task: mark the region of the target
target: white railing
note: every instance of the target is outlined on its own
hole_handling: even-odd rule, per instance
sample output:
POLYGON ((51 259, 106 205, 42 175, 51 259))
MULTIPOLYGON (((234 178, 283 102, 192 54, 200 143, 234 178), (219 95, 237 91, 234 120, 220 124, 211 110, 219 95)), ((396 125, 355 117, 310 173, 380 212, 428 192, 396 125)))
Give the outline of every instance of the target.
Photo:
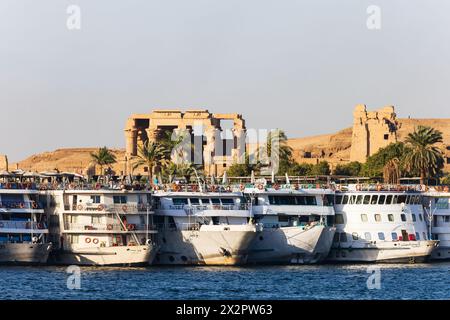
POLYGON ((126 226, 127 230, 123 230, 122 224, 84 224, 70 223, 66 223, 65 226, 66 231, 122 231, 139 231, 146 230, 147 225, 143 224, 127 224, 126 226))
POLYGON ((151 209, 151 206, 147 204, 113 204, 107 205, 103 204, 85 203, 86 204, 81 204, 69 206, 65 207, 67 211, 82 211, 105 212, 116 212, 131 213, 140 212, 144 213, 151 209))

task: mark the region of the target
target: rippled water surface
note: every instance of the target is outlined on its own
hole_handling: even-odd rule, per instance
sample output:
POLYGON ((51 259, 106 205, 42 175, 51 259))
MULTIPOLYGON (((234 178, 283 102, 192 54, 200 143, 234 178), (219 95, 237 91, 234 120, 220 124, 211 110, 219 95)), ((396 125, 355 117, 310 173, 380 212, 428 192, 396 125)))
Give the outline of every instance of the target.
POLYGON ((246 267, 160 267, 138 268, 81 268, 81 290, 70 290, 66 287, 69 275, 64 267, 20 267, 4 266, 0 267, 0 299, 78 299, 109 299, 218 299, 222 300, 235 299, 352 299, 450 299, 450 263, 435 263, 433 264, 401 265, 376 265, 380 270, 380 278, 381 289, 368 290, 367 284, 369 276, 368 269, 375 265, 341 265, 246 267))

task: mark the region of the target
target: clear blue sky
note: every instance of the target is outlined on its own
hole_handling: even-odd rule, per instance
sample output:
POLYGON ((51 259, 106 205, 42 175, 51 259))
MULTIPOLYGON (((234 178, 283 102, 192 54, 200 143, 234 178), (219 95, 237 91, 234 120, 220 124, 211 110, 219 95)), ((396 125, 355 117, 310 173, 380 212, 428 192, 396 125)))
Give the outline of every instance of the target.
POLYGON ((393 104, 401 117, 450 117, 450 1, 396 0, 313 0, 307 1, 245 0, 169 0, 165 1, 137 0, 117 1, 95 0, 1 0, 0 5, 0 153, 9 155, 11 161, 19 160, 37 152, 49 151, 62 147, 102 146, 124 147, 123 127, 129 114, 150 112, 154 108, 206 108, 214 112, 238 112, 243 114, 250 128, 283 128, 291 138, 332 132, 351 125, 353 107, 359 103, 366 103, 370 109, 393 104), (81 8, 81 30, 69 31, 66 26, 67 6, 75 4, 81 8), (367 7, 373 4, 381 7, 381 30, 370 30, 366 27, 367 7))

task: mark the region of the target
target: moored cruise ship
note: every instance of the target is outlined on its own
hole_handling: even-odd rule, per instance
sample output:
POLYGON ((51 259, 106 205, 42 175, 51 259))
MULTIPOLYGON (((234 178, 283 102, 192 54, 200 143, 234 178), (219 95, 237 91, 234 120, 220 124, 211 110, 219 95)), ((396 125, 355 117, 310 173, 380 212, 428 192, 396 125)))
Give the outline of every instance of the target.
POLYGON ((430 191, 426 193, 424 200, 424 209, 427 220, 429 222, 428 218, 431 216, 431 232, 435 240, 439 240, 439 246, 433 251, 432 258, 434 260, 449 260, 450 258, 450 194, 447 187, 445 192, 430 191))
POLYGON ((334 215, 334 192, 329 189, 302 189, 295 185, 282 187, 275 185, 269 189, 261 184, 254 187, 245 189, 245 193, 252 203, 252 211, 257 222, 263 225, 263 232, 256 237, 252 243, 249 256, 248 262, 256 264, 311 264, 321 262, 328 256, 336 229, 333 225, 334 215))
POLYGON ((335 206, 336 213, 335 220, 337 230, 334 240, 333 247, 328 258, 329 261, 338 262, 405 262, 410 263, 427 261, 439 242, 428 239, 427 224, 423 213, 422 202, 422 194, 413 190, 383 190, 381 185, 373 186, 349 185, 347 191, 336 191, 335 206))
POLYGON ((49 261, 54 264, 75 265, 116 266, 124 265, 130 266, 151 264, 157 250, 154 240, 156 231, 152 228, 152 212, 150 206, 151 192, 116 189, 101 186, 81 190, 78 186, 71 189, 41 191, 49 213, 50 231, 54 244, 54 250, 49 261))
POLYGON ((0 263, 5 264, 46 264, 52 245, 48 240, 48 233, 47 220, 43 209, 38 200, 38 192, 35 188, 34 184, 10 182, 0 183, 0 263))
POLYGON ((254 224, 251 211, 242 194, 238 192, 207 192, 185 191, 172 192, 158 191, 153 196, 153 203, 155 211, 155 221, 158 227, 158 234, 160 250, 155 260, 156 264, 195 265, 241 265, 246 263, 250 244, 257 234, 260 227, 254 224))

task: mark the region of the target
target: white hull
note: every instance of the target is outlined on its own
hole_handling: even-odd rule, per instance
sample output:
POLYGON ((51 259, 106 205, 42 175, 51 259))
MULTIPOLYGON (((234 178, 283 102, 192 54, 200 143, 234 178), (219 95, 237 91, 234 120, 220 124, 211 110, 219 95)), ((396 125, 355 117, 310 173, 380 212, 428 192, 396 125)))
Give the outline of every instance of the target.
POLYGON ((248 251, 249 247, 256 234, 256 230, 254 226, 244 226, 238 230, 233 230, 233 226, 226 226, 232 230, 213 231, 209 230, 205 231, 191 231, 169 230, 163 230, 158 233, 159 241, 161 247, 154 264, 169 265, 241 265, 247 263, 248 251))
POLYGON ((154 245, 141 245, 139 246, 120 246, 116 247, 94 248, 79 249, 70 251, 59 251, 57 250, 53 253, 50 261, 54 264, 67 265, 96 266, 118 266, 123 265, 127 266, 142 265, 147 265, 151 263, 156 253, 157 249, 154 245))
POLYGON ((336 229, 333 227, 327 227, 322 225, 318 225, 310 229, 304 231, 298 227, 288 227, 264 229, 255 239, 252 243, 248 260, 248 263, 255 264, 312 264, 321 262, 328 256, 336 229))
POLYGON ((364 247, 344 248, 332 248, 329 256, 327 260, 331 262, 374 262, 397 263, 409 263, 424 262, 428 260, 435 249, 436 249, 437 241, 400 241, 398 242, 382 242, 375 244, 368 245, 364 247))
POLYGON ((0 244, 0 263, 5 264, 43 264, 47 263, 47 262, 52 245, 47 243, 48 244, 38 244, 16 243, 7 243, 3 244, 0 244))
POLYGON ((444 247, 438 246, 433 252, 431 258, 433 260, 450 260, 450 247, 444 247))

